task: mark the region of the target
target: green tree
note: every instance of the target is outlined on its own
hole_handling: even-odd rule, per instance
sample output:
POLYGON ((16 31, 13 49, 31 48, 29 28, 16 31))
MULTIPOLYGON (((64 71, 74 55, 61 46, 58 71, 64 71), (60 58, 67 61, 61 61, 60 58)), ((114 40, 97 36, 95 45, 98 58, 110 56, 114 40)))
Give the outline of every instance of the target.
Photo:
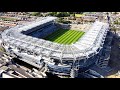
POLYGON ((115 15, 119 13, 117 12, 112 13, 115 14, 115 15))
POLYGON ((57 12, 49 12, 48 15, 52 16, 56 16, 57 14, 57 12))
POLYGON ((39 12, 32 12, 31 15, 34 16, 41 16, 43 15, 39 12))
POLYGON ((63 18, 59 18, 57 21, 57 22, 62 23, 64 22, 63 18))
POLYGON ((5 52, 5 50, 1 45, 0 47, 0 51, 5 52))
POLYGON ((69 21, 65 21, 61 16, 57 21, 57 22, 67 24, 72 23, 69 21))
POLYGON ((68 12, 51 12, 47 15, 59 17, 66 17, 70 16, 70 13, 68 12))
POLYGON ((115 24, 120 25, 120 24, 119 20, 115 20, 114 23, 115 24))
POLYGON ((70 16, 70 13, 68 12, 59 12, 57 15, 57 17, 66 17, 70 16))

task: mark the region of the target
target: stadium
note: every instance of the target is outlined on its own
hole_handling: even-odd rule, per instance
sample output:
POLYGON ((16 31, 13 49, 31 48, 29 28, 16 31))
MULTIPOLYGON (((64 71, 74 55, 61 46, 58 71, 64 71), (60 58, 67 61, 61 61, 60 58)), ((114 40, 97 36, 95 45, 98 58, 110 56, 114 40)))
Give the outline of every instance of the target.
POLYGON ((2 44, 6 51, 10 53, 10 54, 14 54, 17 58, 38 68, 45 67, 49 70, 48 71, 54 74, 61 75, 68 75, 74 77, 76 77, 78 72, 81 72, 87 70, 90 66, 94 65, 97 60, 97 56, 103 47, 105 39, 109 30, 109 25, 110 24, 97 21, 93 22, 91 26, 87 32, 76 30, 71 30, 67 27, 71 27, 68 24, 66 29, 66 27, 62 26, 56 22, 57 17, 42 17, 40 20, 32 22, 26 25, 19 25, 13 28, 6 30, 2 33, 2 44), (63 27, 65 28, 60 28, 63 27))

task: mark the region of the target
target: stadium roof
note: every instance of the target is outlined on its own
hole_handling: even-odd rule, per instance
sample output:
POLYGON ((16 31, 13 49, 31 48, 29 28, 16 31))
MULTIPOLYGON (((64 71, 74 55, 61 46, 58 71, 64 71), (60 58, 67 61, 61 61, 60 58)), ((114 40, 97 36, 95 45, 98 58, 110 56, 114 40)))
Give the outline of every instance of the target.
POLYGON ((19 28, 19 31, 22 31, 20 30, 25 31, 38 26, 46 23, 56 19, 56 17, 45 17, 43 18, 39 21, 35 22, 33 22, 30 24, 23 27, 19 28))

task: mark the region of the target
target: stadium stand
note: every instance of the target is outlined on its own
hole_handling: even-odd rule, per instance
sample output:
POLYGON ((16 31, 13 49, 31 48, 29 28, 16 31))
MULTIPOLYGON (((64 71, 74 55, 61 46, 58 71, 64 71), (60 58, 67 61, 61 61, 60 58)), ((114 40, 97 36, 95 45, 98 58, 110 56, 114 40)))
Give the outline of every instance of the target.
POLYGON ((2 34, 3 46, 6 50, 7 51, 11 52, 12 51, 18 56, 20 57, 20 60, 22 60, 39 68, 40 66, 40 61, 42 58, 48 67, 49 71, 50 71, 57 74, 63 73, 62 74, 67 75, 71 73, 71 69, 73 71, 75 70, 72 68, 77 68, 78 70, 80 69, 78 68, 83 68, 83 70, 81 69, 80 70, 83 71, 86 69, 91 65, 95 63, 97 59, 97 56, 100 51, 103 47, 107 33, 109 30, 109 25, 110 24, 97 21, 94 22, 92 26, 78 41, 73 44, 69 45, 65 45, 57 43, 56 43, 42 39, 43 38, 48 35, 57 30, 56 24, 55 21, 56 17, 45 17, 40 20, 36 22, 33 22, 28 25, 21 26, 17 26, 4 31, 2 34))

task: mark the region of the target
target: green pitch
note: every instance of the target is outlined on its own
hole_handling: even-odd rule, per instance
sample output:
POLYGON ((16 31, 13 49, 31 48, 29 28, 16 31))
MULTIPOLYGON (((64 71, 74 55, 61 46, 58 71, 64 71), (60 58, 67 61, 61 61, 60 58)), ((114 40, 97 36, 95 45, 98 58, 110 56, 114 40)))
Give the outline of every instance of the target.
POLYGON ((78 41, 78 39, 85 33, 81 31, 72 30, 64 29, 60 29, 56 31, 44 38, 46 40, 47 40, 58 43, 63 44, 67 44, 68 45, 72 43, 76 43, 74 42, 78 41))

